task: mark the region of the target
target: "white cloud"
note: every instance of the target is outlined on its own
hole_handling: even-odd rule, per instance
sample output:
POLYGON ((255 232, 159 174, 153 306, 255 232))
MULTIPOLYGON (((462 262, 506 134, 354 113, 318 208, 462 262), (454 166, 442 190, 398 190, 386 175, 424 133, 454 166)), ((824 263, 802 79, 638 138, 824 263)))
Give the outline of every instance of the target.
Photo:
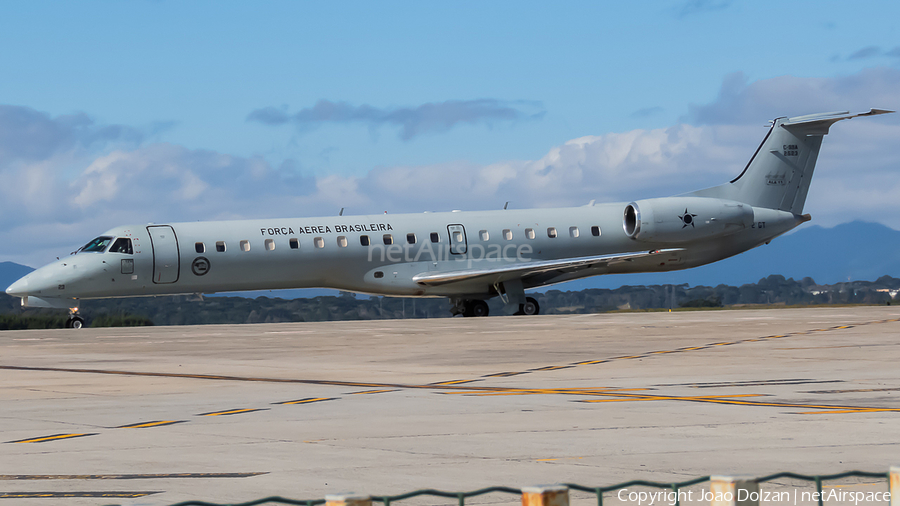
MULTIPOLYGON (((581 205, 590 201, 623 201, 676 194, 725 182, 739 173, 765 134, 765 121, 773 117, 845 109, 862 110, 870 106, 896 107, 900 101, 900 72, 890 69, 872 69, 850 76, 827 79, 776 78, 752 83, 737 75, 727 78, 720 96, 712 103, 692 107, 687 122, 666 128, 582 136, 552 148, 540 159, 500 161, 482 166, 462 160, 424 166, 374 167, 361 177, 331 176, 304 178, 294 162, 275 167, 261 158, 247 158, 163 143, 125 145, 104 126, 70 128, 71 120, 54 119, 31 110, 13 111, 42 125, 43 139, 3 138, 1 132, 13 132, 0 115, 0 221, 0 258, 36 266, 118 224, 263 217, 335 215, 344 206, 346 214, 462 209, 500 209, 507 200, 513 208, 581 205), (28 149, 15 150, 18 142, 28 149)), ((861 118, 837 124, 824 144, 806 208, 817 224, 832 225, 856 219, 875 220, 900 230, 900 144, 900 117, 861 118)))

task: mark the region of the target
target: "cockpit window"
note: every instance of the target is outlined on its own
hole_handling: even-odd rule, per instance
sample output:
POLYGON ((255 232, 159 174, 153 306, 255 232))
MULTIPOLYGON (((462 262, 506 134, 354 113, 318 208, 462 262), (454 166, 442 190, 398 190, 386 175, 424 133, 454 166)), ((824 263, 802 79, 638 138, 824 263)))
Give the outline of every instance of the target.
POLYGON ((127 238, 117 238, 113 245, 108 252, 112 253, 133 254, 133 251, 131 239, 127 238))
POLYGON ((105 236, 101 236, 91 241, 80 249, 79 252, 103 252, 107 247, 112 240, 112 237, 105 236))

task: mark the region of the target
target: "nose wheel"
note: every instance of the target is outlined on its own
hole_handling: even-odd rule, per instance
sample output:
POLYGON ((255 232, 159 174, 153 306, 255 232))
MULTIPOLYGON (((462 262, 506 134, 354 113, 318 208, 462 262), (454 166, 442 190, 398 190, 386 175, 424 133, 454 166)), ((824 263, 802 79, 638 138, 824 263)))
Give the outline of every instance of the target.
POLYGON ((73 309, 70 309, 68 318, 66 322, 66 328, 80 329, 84 327, 85 321, 83 318, 78 315, 77 308, 73 309))
POLYGON ((66 324, 66 328, 70 328, 79 329, 83 328, 84 324, 84 319, 78 316, 67 319, 66 324))

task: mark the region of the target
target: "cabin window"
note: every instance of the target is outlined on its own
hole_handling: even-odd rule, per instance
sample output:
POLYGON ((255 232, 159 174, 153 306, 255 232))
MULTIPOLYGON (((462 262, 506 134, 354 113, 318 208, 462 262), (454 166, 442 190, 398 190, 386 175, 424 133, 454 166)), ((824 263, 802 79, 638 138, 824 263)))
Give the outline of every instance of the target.
POLYGON ((370 240, 368 235, 361 235, 359 239, 360 239, 360 244, 363 246, 369 246, 370 244, 370 240))
POLYGON ((374 273, 374 277, 377 278, 383 278, 384 275, 383 271, 377 271, 374 273))
POLYGON ((383 241, 384 245, 392 245, 393 243, 393 239, 391 234, 384 234, 383 237, 383 241))
POLYGON ((195 245, 195 249, 196 253, 200 254, 205 253, 205 244, 202 242, 196 242, 195 245))
POLYGON ((299 249, 299 240, 296 238, 292 238, 290 239, 289 240, 289 245, 291 249, 299 249))
POLYGON ((570 237, 575 238, 579 237, 580 233, 578 227, 574 226, 573 226, 569 228, 569 231, 570 237))
POLYGON ((557 236, 557 229, 554 227, 549 227, 547 230, 547 234, 549 238, 556 238, 557 236))
POLYGON ((348 243, 347 238, 344 236, 338 236, 337 239, 337 243, 339 247, 347 247, 348 243))
POLYGON ((430 234, 430 239, 432 243, 439 243, 440 241, 440 237, 438 233, 434 232, 433 232, 431 233, 430 234))
POLYGON ((512 231, 509 229, 504 229, 502 232, 503 238, 508 241, 511 241, 513 237, 512 231))
POLYGON ((226 246, 224 241, 217 241, 216 244, 216 251, 219 252, 225 252, 226 250, 226 246))
POLYGON ((601 231, 599 227, 600 226, 592 226, 591 228, 591 232, 593 236, 598 237, 601 235, 601 231))
POLYGON ((273 251, 275 248, 275 243, 273 239, 266 239, 264 243, 265 249, 269 251, 273 251))
POLYGON ((321 237, 317 237, 315 238, 314 239, 314 244, 315 248, 320 248, 318 249, 324 248, 324 239, 321 237))
POLYGON ((489 239, 489 234, 487 230, 481 230, 479 233, 482 241, 488 241, 489 239))
POLYGON ((250 250, 250 244, 248 240, 241 240, 239 244, 240 245, 240 249, 245 252, 249 252, 250 250))
POLYGON ((526 228, 525 231, 525 235, 527 239, 533 239, 535 238, 535 234, 533 229, 531 228, 526 228))
POLYGON ((417 240, 415 233, 408 233, 407 236, 407 243, 413 245, 411 244, 416 244, 417 240))
POLYGON ((127 238, 118 238, 113 244, 109 251, 111 253, 133 254, 132 244, 131 239, 127 238))

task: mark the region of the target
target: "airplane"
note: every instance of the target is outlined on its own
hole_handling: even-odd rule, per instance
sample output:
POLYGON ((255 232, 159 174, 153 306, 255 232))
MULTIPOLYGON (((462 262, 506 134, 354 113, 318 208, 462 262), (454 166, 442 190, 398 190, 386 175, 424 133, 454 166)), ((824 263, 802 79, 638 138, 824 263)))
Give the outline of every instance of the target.
POLYGON ((21 298, 22 307, 69 308, 67 327, 81 328, 85 320, 77 313, 81 299, 321 287, 374 295, 408 297, 448 297, 452 314, 473 317, 488 316, 487 299, 500 297, 506 314, 535 315, 541 312, 537 300, 525 294, 525 290, 601 274, 673 271, 708 264, 765 244, 812 218, 803 209, 823 138, 836 121, 893 112, 882 108, 860 113, 836 112, 773 119, 765 137, 739 176, 721 185, 676 196, 566 208, 300 218, 196 222, 120 226, 103 233, 69 256, 33 271, 6 288, 6 293, 21 298))

